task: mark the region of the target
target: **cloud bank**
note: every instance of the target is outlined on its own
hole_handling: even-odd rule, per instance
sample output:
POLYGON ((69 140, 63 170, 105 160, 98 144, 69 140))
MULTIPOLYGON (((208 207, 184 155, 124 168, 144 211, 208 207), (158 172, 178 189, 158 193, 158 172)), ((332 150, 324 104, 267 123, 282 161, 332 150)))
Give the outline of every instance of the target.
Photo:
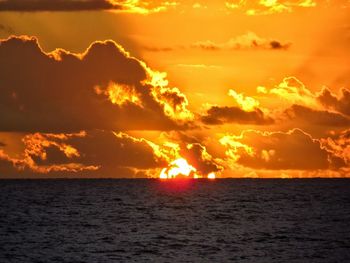
POLYGON ((177 129, 184 125, 184 119, 191 115, 187 108, 187 99, 178 89, 167 87, 163 75, 148 68, 144 62, 130 56, 123 48, 112 41, 94 42, 83 54, 73 54, 61 49, 56 50, 50 53, 44 53, 35 38, 27 37, 12 37, 0 42, 0 91, 2 95, 0 99, 0 131, 35 132, 74 132, 91 129, 120 130, 158 130, 177 129))
POLYGON ((271 88, 259 86, 256 95, 248 96, 229 88, 228 94, 232 100, 230 105, 211 105, 202 113, 189 111, 187 97, 177 88, 169 86, 165 73, 152 70, 143 61, 132 56, 112 40, 95 41, 83 53, 74 53, 61 49, 48 53, 43 51, 35 37, 21 36, 0 40, 0 177, 153 177, 159 175, 160 171, 178 158, 185 158, 203 177, 213 172, 219 175, 231 169, 232 174, 255 176, 261 174, 268 176, 279 172, 293 176, 301 175, 314 176, 345 176, 349 170, 349 129, 350 125, 349 90, 344 87, 339 94, 326 87, 317 92, 311 90, 295 77, 287 77, 271 88), (148 131, 160 134, 155 143, 142 135, 148 131), (17 134, 12 139, 7 134, 17 134), (240 135, 234 134, 238 130, 240 135))
POLYGON ((335 169, 346 166, 344 160, 336 156, 322 147, 320 141, 313 138, 308 134, 299 129, 294 129, 287 132, 263 132, 251 130, 243 131, 240 136, 226 135, 220 139, 220 143, 227 147, 226 155, 236 162, 244 166, 258 169, 281 170, 300 170, 335 169))
POLYGON ((105 0, 83 0, 85 1, 77 0, 5 0, 0 2, 0 11, 19 11, 23 12, 44 11, 79 11, 96 10, 117 9, 121 9, 123 6, 116 4, 111 1, 105 0))
POLYGON ((153 2, 141 0, 132 1, 124 0, 2 0, 0 3, 0 11, 31 12, 35 12, 48 11, 52 12, 61 11, 67 12, 78 11, 88 11, 111 10, 122 12, 134 13, 147 15, 148 14, 162 12, 177 5, 177 2, 165 1, 157 1, 153 2))

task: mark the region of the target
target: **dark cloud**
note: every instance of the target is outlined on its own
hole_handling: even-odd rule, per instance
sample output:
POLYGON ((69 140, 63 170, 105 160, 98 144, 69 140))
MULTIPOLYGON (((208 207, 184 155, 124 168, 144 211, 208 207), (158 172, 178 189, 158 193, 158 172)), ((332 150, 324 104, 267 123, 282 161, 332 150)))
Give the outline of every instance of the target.
POLYGON ((146 67, 144 63, 132 57, 113 41, 95 42, 82 54, 72 54, 64 50, 60 50, 47 54, 42 51, 35 38, 23 37, 12 37, 0 42, 0 130, 5 131, 44 132, 72 132, 93 129, 118 130, 146 130, 166 130, 179 128, 177 122, 168 115, 186 110, 187 100, 179 90, 156 86, 144 82, 152 77, 153 71, 146 67), (171 109, 173 113, 165 112, 165 108, 171 109))
POLYGON ((206 124, 213 125, 217 125, 229 123, 249 124, 254 125, 265 125, 272 124, 274 121, 270 118, 265 116, 263 112, 259 109, 255 109, 254 111, 245 111, 238 107, 227 107, 213 106, 207 111, 207 115, 202 116, 202 122, 206 124))
POLYGON ((208 153, 205 146, 204 146, 199 143, 196 143, 192 144, 188 144, 186 148, 181 151, 181 155, 194 167, 195 167, 200 174, 205 175, 206 175, 212 172, 215 172, 223 170, 223 167, 215 161, 213 157, 208 153))
POLYGON ((281 43, 281 42, 276 40, 272 40, 272 42, 271 40, 269 44, 272 50, 273 49, 277 49, 275 50, 282 49, 287 49, 289 48, 291 44, 289 43, 281 43))
POLYGON ((286 117, 299 125, 300 124, 314 125, 330 127, 345 127, 350 125, 350 119, 344 115, 332 112, 326 111, 322 111, 309 108, 304 106, 298 105, 293 105, 284 112, 286 117))
POLYGON ((6 146, 6 144, 0 141, 0 147, 6 146))
POLYGON ((11 161, 6 159, 3 159, 1 155, 1 150, 0 153, 0 178, 8 178, 19 177, 20 179, 19 171, 16 169, 14 167, 11 161))
POLYGON ((66 12, 77 11, 84 11, 107 10, 115 10, 135 13, 144 14, 156 13, 161 12, 167 10, 177 5, 172 2, 152 1, 143 0, 137 1, 115 0, 0 0, 0 11, 31 12, 50 11, 48 12, 62 11, 66 12))
POLYGON ((238 163, 244 166, 258 169, 281 170, 304 170, 327 169, 335 169, 345 166, 344 160, 334 155, 322 147, 319 140, 314 139, 308 134, 299 129, 295 129, 286 133, 282 132, 262 132, 251 130, 243 132, 241 136, 227 136, 221 139, 221 143, 227 146, 229 149, 226 154, 238 163))
POLYGON ((137 139, 126 134, 122 133, 118 133, 98 131, 89 132, 85 137, 76 137, 67 141, 79 150, 78 151, 83 153, 78 159, 79 162, 91 165, 99 165, 113 172, 116 167, 130 167, 138 169, 148 169, 157 168, 161 165, 166 165, 165 160, 161 160, 155 155, 154 150, 146 140, 142 139, 137 139))
POLYGON ((113 4, 107 0, 46 0, 4 0, 0 2, 0 11, 19 11, 23 12, 44 11, 83 11, 94 10, 117 9, 121 9, 121 5, 113 4))
POLYGON ((339 97, 332 93, 328 88, 324 88, 318 96, 317 98, 319 102, 327 108, 335 110, 343 114, 350 116, 350 90, 345 88, 342 88, 340 92, 342 92, 341 93, 339 97))
MULTIPOLYGON (((169 152, 161 151, 159 147, 153 143, 144 139, 139 139, 131 136, 125 133, 117 133, 108 131, 96 130, 86 132, 72 133, 68 134, 36 133, 25 135, 22 139, 24 146, 24 152, 11 156, 0 148, 0 177, 34 177, 38 178, 73 177, 113 178, 128 177, 153 177, 158 176, 162 168, 167 167, 169 163, 179 156, 175 157, 169 152)), ((223 171, 223 166, 208 153, 206 147, 199 143, 183 143, 177 152, 180 156, 185 158, 191 165, 197 169, 197 173, 206 177, 209 173, 223 171)))
POLYGON ((332 132, 329 137, 321 139, 322 146, 326 148, 327 150, 331 152, 336 156, 342 159, 346 162, 348 168, 349 166, 350 168, 350 129, 349 129, 338 132, 332 132))
POLYGON ((193 48, 201 49, 207 51, 215 51, 222 50, 224 47, 221 45, 208 40, 209 41, 200 41, 193 44, 190 46, 193 48))
POLYGON ((257 49, 265 49, 269 50, 288 49, 291 45, 291 43, 282 43, 281 41, 268 39, 260 37, 253 32, 246 32, 248 33, 232 38, 224 43, 217 43, 210 41, 201 41, 193 44, 191 47, 211 51, 224 50, 257 49))
POLYGON ((131 177, 145 175, 145 171, 162 167, 166 165, 165 160, 157 156, 148 141, 134 138, 126 134, 95 130, 96 131, 82 132, 74 134, 46 134, 38 133, 26 135, 23 139, 25 146, 25 150, 21 158, 11 158, 4 152, 0 150, 0 168, 1 176, 12 176, 16 175, 25 176, 51 177, 60 176, 73 177, 77 176, 90 177, 131 177))

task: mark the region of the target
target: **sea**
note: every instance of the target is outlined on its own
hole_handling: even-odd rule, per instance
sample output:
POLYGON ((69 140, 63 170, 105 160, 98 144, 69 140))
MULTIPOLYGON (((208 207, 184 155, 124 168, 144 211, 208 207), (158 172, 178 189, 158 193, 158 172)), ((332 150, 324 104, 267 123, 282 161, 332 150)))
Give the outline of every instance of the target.
POLYGON ((303 262, 307 263, 331 262, 350 263, 350 179, 226 179, 204 180, 110 179, 50 179, 48 180, 0 180, 0 262, 136 262, 287 262, 303 262))

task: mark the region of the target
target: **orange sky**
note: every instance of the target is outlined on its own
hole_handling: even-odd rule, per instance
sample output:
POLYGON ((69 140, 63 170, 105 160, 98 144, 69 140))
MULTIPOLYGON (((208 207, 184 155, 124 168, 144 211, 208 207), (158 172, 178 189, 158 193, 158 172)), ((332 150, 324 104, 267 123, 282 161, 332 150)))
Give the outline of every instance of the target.
POLYGON ((86 1, 66 0, 58 1, 2 0, 0 7, 0 177, 158 177, 164 168, 169 169, 174 160, 185 159, 201 178, 213 173, 218 177, 341 177, 350 176, 350 48, 350 1, 335 0, 187 1, 92 0, 86 1))

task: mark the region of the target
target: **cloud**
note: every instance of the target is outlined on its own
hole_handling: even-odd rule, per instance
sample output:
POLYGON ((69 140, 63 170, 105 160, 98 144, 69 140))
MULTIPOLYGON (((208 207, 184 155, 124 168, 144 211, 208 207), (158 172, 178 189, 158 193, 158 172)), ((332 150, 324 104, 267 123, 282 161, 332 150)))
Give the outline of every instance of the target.
POLYGON ((25 176, 32 176, 36 174, 40 175, 49 173, 54 174, 59 174, 63 175, 94 171, 98 170, 99 166, 87 165, 77 162, 76 158, 80 157, 79 151, 67 142, 71 137, 84 137, 86 133, 80 132, 82 133, 70 134, 42 134, 38 133, 25 135, 22 139, 24 150, 20 153, 16 153, 15 157, 11 156, 3 150, 0 151, 0 168, 2 177, 14 176, 18 177, 25 176))
POLYGON ((168 9, 176 6, 178 2, 164 1, 157 1, 151 2, 143 0, 136 0, 132 1, 124 0, 2 0, 0 3, 0 11, 36 12, 43 11, 82 11, 105 10, 114 10, 119 12, 123 12, 143 14, 147 14, 156 13, 168 10, 168 9))
POLYGON ((131 0, 133 1, 125 0, 120 1, 118 0, 108 0, 117 5, 122 5, 122 8, 124 12, 143 14, 145 15, 149 14, 162 12, 175 8, 179 5, 179 2, 173 1, 160 1, 138 0, 131 0))
POLYGON ((282 170, 278 170, 256 169, 247 167, 237 164, 233 165, 225 176, 227 177, 246 178, 280 178, 284 179, 297 178, 347 178, 350 171, 349 168, 345 167, 340 168, 335 170, 329 169, 304 170, 292 170, 288 169, 282 170))
MULTIPOLYGON (((143 0, 0 0, 0 11, 36 12, 41 11, 79 11, 102 10, 112 10, 116 12, 122 12, 142 14, 144 15, 162 12, 173 9, 181 5, 181 12, 186 12, 183 10, 194 9, 197 11, 202 10, 211 10, 215 7, 200 2, 196 2, 188 4, 183 1, 143 0)), ((247 15, 253 16, 256 15, 269 15, 273 14, 294 12, 296 10, 314 7, 322 5, 327 7, 331 4, 343 7, 349 4, 344 0, 340 3, 329 1, 318 2, 313 0, 276 1, 266 0, 255 0, 251 1, 241 0, 231 0, 225 1, 216 6, 215 10, 230 12, 237 10, 242 11, 247 15), (227 9, 222 8, 223 4, 227 9)))
POLYGON ((278 40, 272 39, 268 39, 257 36, 254 32, 248 32, 244 34, 230 39, 226 42, 222 43, 217 43, 210 40, 200 41, 193 43, 188 46, 184 45, 176 46, 171 47, 171 46, 162 47, 152 46, 146 46, 142 47, 147 51, 154 52, 167 52, 179 50, 194 49, 198 49, 206 51, 219 51, 242 50, 285 50, 290 49, 291 43, 285 43, 278 40))
POLYGON ((317 4, 317 2, 312 0, 296 0, 288 1, 280 0, 282 1, 268 0, 251 1, 233 0, 225 2, 226 8, 230 10, 242 10, 248 15, 268 15, 278 13, 288 12, 292 12, 296 9, 301 8, 306 8, 315 7, 317 4))
POLYGON ((297 104, 306 106, 314 108, 319 108, 319 105, 316 99, 316 95, 312 92, 298 79, 295 77, 291 76, 283 79, 282 82, 269 89, 260 85, 257 89, 258 93, 267 95, 272 96, 276 96, 292 104, 297 104))
POLYGON ((310 130, 321 132, 320 127, 322 126, 326 129, 334 127, 346 127, 350 125, 350 119, 347 115, 348 109, 350 114, 350 105, 347 101, 350 96, 348 89, 342 89, 342 94, 338 97, 332 93, 329 89, 325 88, 320 92, 313 92, 306 87, 302 82, 294 77, 293 76, 284 78, 282 82, 269 89, 260 85, 257 89, 257 92, 262 95, 259 98, 263 105, 268 105, 266 111, 270 111, 270 115, 276 119, 278 123, 288 124, 287 120, 290 121, 289 124, 295 127, 302 127, 310 132, 310 130), (283 101, 282 108, 280 102, 281 98, 283 101))
POLYGON ((330 136, 326 138, 322 138, 321 141, 322 145, 328 150, 330 151, 336 156, 342 159, 346 162, 347 166, 350 167, 350 129, 349 129, 338 132, 333 132, 330 136))
POLYGON ((181 150, 181 155, 186 158, 187 161, 202 175, 206 175, 210 173, 215 172, 222 171, 224 168, 207 152, 206 147, 202 145, 199 143, 194 143, 192 144, 188 144, 186 148, 181 150))
POLYGON ((228 95, 234 99, 235 106, 212 106, 207 110, 206 114, 201 117, 202 122, 206 124, 213 125, 217 125, 229 123, 247 124, 254 125, 262 125, 273 124, 274 120, 270 117, 266 116, 263 110, 259 108, 260 102, 252 97, 246 96, 242 93, 238 93, 234 90, 230 88, 228 95))
POLYGON ((95 131, 88 133, 86 138, 77 137, 70 143, 85 155, 79 159, 84 163, 103 165, 102 167, 131 167, 139 169, 150 169, 158 167, 165 164, 165 160, 156 156, 150 142, 144 139, 139 139, 120 132, 119 133, 98 131, 95 131))
POLYGON ((42 11, 77 11, 96 10, 117 9, 121 9, 122 5, 115 4, 111 1, 105 0, 83 0, 85 1, 77 0, 4 0, 0 2, 0 11, 19 11, 23 12, 42 11))
POLYGON ((64 50, 58 49, 50 53, 43 53, 36 39, 32 37, 13 37, 0 41, 0 112, 0 131, 46 132, 76 132, 82 130, 98 129, 113 130, 166 130, 183 128, 192 115, 187 108, 188 100, 178 89, 169 87, 165 78, 166 74, 154 71, 147 67, 145 63, 129 55, 123 48, 112 41, 95 42, 82 54, 73 54, 64 50))
POLYGON ((229 123, 234 123, 247 125, 271 125, 292 129, 298 127, 303 129, 308 132, 322 136, 330 129, 334 128, 339 129, 350 126, 349 107, 348 98, 350 94, 347 89, 342 89, 341 93, 338 97, 326 89, 319 93, 315 93, 309 90, 301 81, 294 77, 285 77, 282 82, 269 89, 260 85, 257 89, 259 96, 250 97, 231 89, 228 94, 234 99, 234 106, 210 106, 206 113, 201 116, 201 121, 206 124, 213 125, 219 125, 229 123))
MULTIPOLYGON (((206 177, 210 172, 222 172, 223 166, 209 154, 205 146, 198 142, 188 143, 184 141, 177 142, 166 141, 159 145, 143 138, 137 138, 122 132, 117 132, 97 130, 92 130, 75 133, 32 133, 24 135, 21 139, 24 151, 11 154, 0 148, 0 177, 11 177, 51 178, 62 177, 91 177, 96 178, 100 177, 107 178, 130 177, 158 177, 162 169, 166 167, 173 161, 179 158, 186 158, 188 162, 196 168, 199 174, 206 177)), ((186 135, 178 132, 181 137, 186 135)))
POLYGON ((202 116, 202 120, 205 124, 216 125, 230 123, 246 124, 257 125, 263 125, 272 124, 274 121, 270 118, 265 116, 263 112, 259 109, 255 109, 252 111, 245 111, 239 107, 217 106, 213 106, 208 110, 206 115, 202 116))
POLYGON ((320 141, 313 138, 308 134, 299 129, 294 129, 287 132, 264 132, 252 130, 243 131, 240 136, 230 135, 226 135, 220 139, 220 143, 227 147, 226 155, 235 163, 248 167, 256 169, 279 170, 316 170, 335 169, 346 166, 344 160, 333 154, 322 147, 320 141))
POLYGON ((206 41, 202 41, 192 44, 191 48, 197 48, 210 51, 223 50, 257 49, 274 50, 284 50, 288 49, 291 45, 290 43, 283 43, 277 40, 269 39, 262 38, 258 36, 253 32, 248 32, 245 34, 232 38, 228 41, 223 43, 216 43, 208 40, 206 41))
POLYGON ((350 118, 338 113, 322 110, 323 111, 313 109, 300 105, 293 105, 284 111, 285 117, 300 125, 300 124, 313 125, 323 126, 330 127, 346 127, 350 125, 350 118))
POLYGON ((334 110, 348 116, 350 116, 350 90, 343 87, 340 91, 340 95, 338 96, 331 92, 328 88, 324 88, 318 95, 317 98, 320 103, 324 106, 329 109, 334 110))
POLYGON ((152 144, 148 140, 135 138, 123 133, 117 133, 105 131, 95 130, 94 131, 74 133, 70 134, 58 134, 36 133, 26 135, 22 140, 25 146, 25 150, 20 157, 11 157, 2 150, 0 150, 0 169, 2 176, 23 176, 54 177, 59 176, 74 177, 78 176, 95 177, 126 177, 145 176, 147 172, 157 169, 166 165, 165 160, 155 154, 152 144))
POLYGON ((252 97, 246 96, 242 93, 237 93, 235 90, 231 89, 230 89, 228 93, 229 96, 231 96, 239 107, 246 111, 253 111, 253 110, 258 108, 260 104, 260 102, 254 98, 252 97))

